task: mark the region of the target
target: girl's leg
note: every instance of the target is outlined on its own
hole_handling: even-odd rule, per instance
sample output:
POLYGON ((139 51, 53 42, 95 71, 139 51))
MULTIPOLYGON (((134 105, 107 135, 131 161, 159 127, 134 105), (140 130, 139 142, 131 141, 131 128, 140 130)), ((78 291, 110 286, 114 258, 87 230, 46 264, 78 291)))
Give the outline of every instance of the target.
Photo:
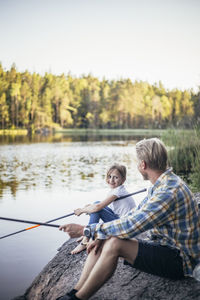
POLYGON ((106 206, 106 207, 99 211, 91 214, 90 217, 89 224, 99 223, 100 218, 101 219, 105 222, 109 222, 119 218, 118 215, 115 214, 110 208, 106 206))
POLYGON ((112 209, 110 209, 110 208, 106 206, 106 207, 101 210, 100 213, 100 218, 105 222, 109 222, 114 220, 119 219, 119 216, 112 211, 112 209))
MULTIPOLYGON (((99 222, 100 218, 99 211, 98 212, 92 213, 90 214, 89 223, 88 224, 100 223, 99 222)), ((93 203, 95 204, 100 203, 100 201, 96 201, 96 202, 93 203)))
POLYGON ((71 251, 71 254, 77 254, 81 252, 86 249, 88 240, 88 238, 84 237, 83 237, 81 242, 71 251))

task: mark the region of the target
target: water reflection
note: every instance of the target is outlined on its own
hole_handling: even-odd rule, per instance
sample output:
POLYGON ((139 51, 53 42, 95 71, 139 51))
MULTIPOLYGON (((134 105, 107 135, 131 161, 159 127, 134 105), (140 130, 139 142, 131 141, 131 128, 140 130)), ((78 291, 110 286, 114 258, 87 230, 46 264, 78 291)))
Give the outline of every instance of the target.
POLYGON ((4 190, 7 190, 5 189, 10 188, 11 193, 15 198, 16 194, 16 193, 20 184, 16 179, 11 180, 9 181, 5 181, 1 180, 1 177, 0 180, 0 199, 3 195, 4 190))
MULTIPOLYGON (((43 137, 39 136, 29 141, 26 137, 17 138, 7 137, 10 143, 6 145, 6 139, 0 146, 0 206, 1 216, 30 220, 47 221, 71 212, 76 208, 95 201, 103 200, 107 192, 107 185, 105 181, 105 174, 108 167, 114 162, 125 164, 127 168, 127 178, 126 183, 128 191, 133 192, 147 186, 137 170, 135 159, 135 139, 125 136, 121 139, 116 136, 108 137, 104 136, 100 137, 72 137, 55 136, 43 137)), ((55 254, 57 250, 66 240, 66 236, 57 229, 39 228, 17 235, 2 240, 0 250, 0 271, 0 283, 1 297, 5 295, 4 299, 11 299, 18 295, 23 294, 26 288, 30 285, 34 278, 55 254)), ((5 221, 0 221, 1 236, 26 228, 24 224, 5 221)), ((89 216, 81 215, 80 217, 72 216, 68 219, 63 219, 59 224, 63 224, 67 222, 87 224, 89 216)), ((134 198, 138 204, 144 197, 143 193, 134 198)))
POLYGON ((67 187, 68 190, 79 190, 84 191, 93 188, 95 176, 95 188, 101 187, 104 176, 107 168, 111 163, 118 162, 125 164, 131 170, 135 168, 133 158, 135 140, 101 141, 78 141, 80 142, 66 141, 61 143, 51 142, 42 143, 16 144, 6 145, 0 146, 0 197, 2 198, 6 190, 10 188, 11 194, 15 197, 18 190, 34 188, 39 188, 43 189, 55 186, 67 187))
POLYGON ((20 144, 27 143, 25 144, 34 143, 42 143, 71 142, 75 142, 79 141, 84 142, 91 141, 117 141, 115 140, 122 141, 129 141, 135 139, 139 139, 143 137, 127 134, 116 134, 112 135, 108 134, 97 134, 93 133, 83 134, 78 134, 72 133, 66 134, 56 133, 58 134, 50 135, 41 135, 37 134, 32 136, 20 136, 8 135, 6 136, 0 135, 0 145, 15 144, 20 144))

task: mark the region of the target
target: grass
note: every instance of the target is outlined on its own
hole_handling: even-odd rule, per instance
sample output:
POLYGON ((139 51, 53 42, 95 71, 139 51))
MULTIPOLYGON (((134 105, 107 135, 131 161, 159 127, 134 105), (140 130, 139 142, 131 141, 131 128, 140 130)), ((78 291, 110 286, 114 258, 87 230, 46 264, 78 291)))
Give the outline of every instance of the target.
MULTIPOLYGON (((145 137, 155 136, 160 137, 167 134, 168 130, 166 129, 93 129, 77 128, 67 129, 58 127, 54 127, 53 133, 59 133, 65 135, 90 135, 88 134, 95 135, 129 135, 145 137)), ((28 133, 27 129, 0 129, 0 135, 27 135, 28 133)), ((186 132, 191 132, 191 130, 183 130, 186 132)), ((176 131, 177 133, 181 130, 177 129, 176 131)))
POLYGON ((86 129, 80 128, 82 129, 55 129, 54 132, 56 133, 60 133, 68 135, 72 134, 79 135, 89 135, 87 134, 96 135, 124 135, 143 136, 153 136, 153 135, 157 136, 161 136, 167 130, 157 129, 86 129))
POLYGON ((161 137, 169 149, 168 154, 169 152, 169 160, 170 164, 173 168, 176 174, 180 175, 190 186, 193 191, 195 192, 200 190, 200 171, 199 173, 200 167, 200 129, 193 129, 195 130, 187 131, 183 130, 181 131, 177 131, 171 130, 161 137))

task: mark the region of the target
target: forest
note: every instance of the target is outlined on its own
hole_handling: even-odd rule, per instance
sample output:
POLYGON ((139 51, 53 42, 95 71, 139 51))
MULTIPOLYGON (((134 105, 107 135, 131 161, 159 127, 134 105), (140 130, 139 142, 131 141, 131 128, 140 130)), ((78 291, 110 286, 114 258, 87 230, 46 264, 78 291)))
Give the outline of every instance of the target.
POLYGON ((133 82, 129 79, 109 80, 104 79, 100 80, 90 74, 77 77, 70 74, 53 75, 52 73, 45 73, 43 76, 39 74, 27 71, 23 72, 18 72, 14 63, 9 70, 5 71, 1 63, 0 66, 0 129, 20 129, 24 128, 30 131, 35 131, 41 128, 47 128, 51 129, 62 128, 84 128, 107 129, 146 128, 191 128, 193 124, 197 125, 200 121, 200 90, 195 93, 191 90, 183 90, 175 89, 171 90, 165 89, 161 82, 152 85, 147 82, 141 81, 137 81, 133 82))

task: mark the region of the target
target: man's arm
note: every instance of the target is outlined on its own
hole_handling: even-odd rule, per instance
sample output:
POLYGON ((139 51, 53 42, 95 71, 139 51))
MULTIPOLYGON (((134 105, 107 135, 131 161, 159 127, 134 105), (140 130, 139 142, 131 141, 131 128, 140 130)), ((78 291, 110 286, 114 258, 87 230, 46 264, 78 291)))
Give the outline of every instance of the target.
POLYGON ((92 233, 96 239, 105 239, 110 236, 116 236, 123 239, 129 239, 156 226, 160 226, 169 220, 170 215, 174 214, 174 197, 172 192, 168 192, 158 191, 139 209, 134 212, 113 221, 101 224, 92 224, 90 225, 92 233))
MULTIPOLYGON (((160 226, 169 220, 169 217, 174 214, 174 197, 173 192, 158 191, 141 207, 132 213, 124 216, 119 219, 109 222, 101 224, 90 224, 91 231, 91 235, 96 239, 100 239, 101 240, 106 239, 111 236, 115 236, 124 239, 129 239, 134 237, 141 233, 153 228, 153 227, 160 226)), ((76 224, 68 224, 60 227, 60 229, 68 233, 71 238, 83 236, 84 226, 76 224)))

